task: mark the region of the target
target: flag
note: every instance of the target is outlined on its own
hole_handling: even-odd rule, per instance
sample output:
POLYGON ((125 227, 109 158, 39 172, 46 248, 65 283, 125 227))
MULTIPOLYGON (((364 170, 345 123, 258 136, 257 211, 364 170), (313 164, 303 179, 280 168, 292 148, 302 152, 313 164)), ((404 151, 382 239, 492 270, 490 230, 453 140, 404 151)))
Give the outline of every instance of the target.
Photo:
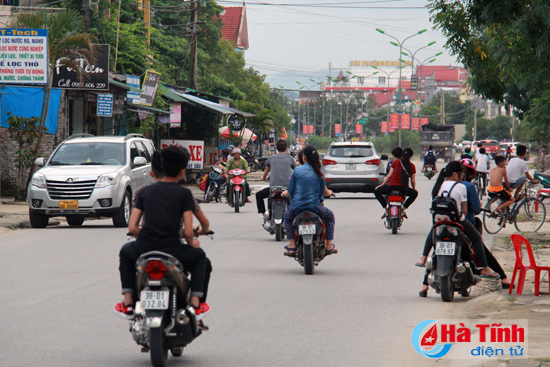
POLYGON ((285 126, 284 128, 283 126, 283 133, 281 137, 283 140, 286 140, 288 137, 286 130, 285 126))

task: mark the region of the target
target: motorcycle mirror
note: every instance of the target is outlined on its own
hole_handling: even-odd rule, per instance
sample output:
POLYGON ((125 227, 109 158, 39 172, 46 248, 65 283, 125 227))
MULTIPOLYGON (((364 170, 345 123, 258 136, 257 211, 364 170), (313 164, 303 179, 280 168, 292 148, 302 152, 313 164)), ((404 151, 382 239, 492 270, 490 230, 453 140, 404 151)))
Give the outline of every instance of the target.
POLYGON ((382 154, 380 157, 381 160, 388 160, 388 155, 386 154, 382 154))

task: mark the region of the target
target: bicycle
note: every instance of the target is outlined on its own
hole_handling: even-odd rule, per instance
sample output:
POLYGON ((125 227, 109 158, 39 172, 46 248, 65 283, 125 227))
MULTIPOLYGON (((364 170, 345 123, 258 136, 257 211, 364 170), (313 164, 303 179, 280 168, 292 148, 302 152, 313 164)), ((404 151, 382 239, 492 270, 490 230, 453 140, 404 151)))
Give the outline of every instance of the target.
POLYGON ((538 190, 534 190, 532 185, 526 184, 524 190, 524 197, 513 204, 511 210, 508 206, 503 214, 495 209, 503 202, 497 195, 489 193, 490 199, 482 210, 483 212, 483 225, 487 233, 492 234, 498 233, 502 228, 506 226, 506 222, 514 225, 518 232, 537 232, 545 222, 546 214, 546 209, 540 199, 531 196, 534 191, 535 197, 538 190))

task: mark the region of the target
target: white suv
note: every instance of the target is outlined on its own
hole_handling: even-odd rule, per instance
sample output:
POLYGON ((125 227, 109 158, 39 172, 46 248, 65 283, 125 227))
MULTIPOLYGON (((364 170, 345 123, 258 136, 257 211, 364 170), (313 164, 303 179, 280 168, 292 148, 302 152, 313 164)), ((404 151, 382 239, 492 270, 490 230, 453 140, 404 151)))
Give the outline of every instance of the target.
POLYGON ((138 134, 130 134, 125 137, 98 137, 88 134, 77 134, 70 137, 59 145, 46 162, 44 158, 38 158, 34 164, 42 167, 33 176, 28 191, 29 218, 32 228, 43 228, 47 226, 50 217, 64 216, 70 226, 80 226, 86 217, 111 217, 116 228, 128 226, 133 197, 139 188, 153 182, 150 175, 152 155, 155 149, 152 141, 138 134))
POLYGON ((325 175, 326 185, 329 189, 335 192, 365 192, 369 193, 373 192, 376 187, 382 183, 385 175, 385 170, 382 161, 388 159, 387 155, 383 154, 379 157, 374 146, 371 142, 337 142, 330 145, 327 153, 322 160, 325 175))

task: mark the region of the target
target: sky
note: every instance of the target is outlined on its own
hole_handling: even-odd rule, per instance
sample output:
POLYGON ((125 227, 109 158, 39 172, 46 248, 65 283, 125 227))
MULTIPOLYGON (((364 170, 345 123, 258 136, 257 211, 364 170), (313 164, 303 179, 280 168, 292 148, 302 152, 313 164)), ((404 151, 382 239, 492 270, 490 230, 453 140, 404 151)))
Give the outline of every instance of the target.
MULTIPOLYGON (((443 52, 432 65, 459 65, 444 47, 446 40, 439 30, 434 30, 431 22, 426 0, 263 0, 247 0, 246 5, 250 48, 245 53, 246 64, 264 74, 272 87, 282 87, 292 89, 299 87, 296 81, 313 85, 309 78, 326 81, 329 70, 329 62, 332 66, 332 76, 336 76, 340 70, 349 68, 350 60, 397 60, 399 56, 399 48, 390 44, 393 39, 376 31, 377 27, 401 41, 423 29, 428 30, 407 40, 402 45, 413 52, 435 40, 435 44, 421 50, 416 54, 416 58, 422 61, 439 52, 443 52)), ((219 4, 225 6, 241 6, 242 2, 235 0, 220 1, 219 4)))

